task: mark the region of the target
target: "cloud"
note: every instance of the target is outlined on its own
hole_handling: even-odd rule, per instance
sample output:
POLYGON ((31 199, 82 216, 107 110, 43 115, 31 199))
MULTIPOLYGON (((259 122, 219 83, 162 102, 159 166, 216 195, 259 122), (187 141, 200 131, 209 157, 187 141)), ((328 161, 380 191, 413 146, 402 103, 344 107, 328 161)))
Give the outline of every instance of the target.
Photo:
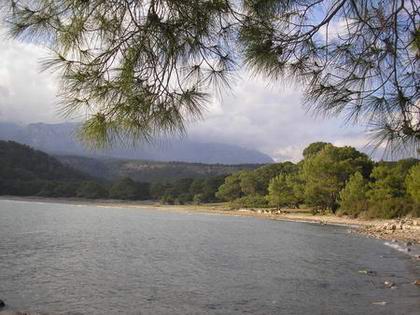
POLYGON ((47 52, 39 47, 32 44, 25 44, 11 40, 7 40, 3 34, 0 35, 0 120, 5 121, 12 121, 24 123, 38 121, 53 122, 60 121, 57 111, 55 95, 57 90, 54 76, 50 73, 40 73, 39 60, 47 56, 47 52))
POLYGON ((270 155, 277 160, 299 160, 303 149, 309 144, 316 141, 341 142, 357 137, 359 146, 367 143, 365 134, 361 128, 344 125, 341 119, 327 119, 311 116, 302 106, 301 90, 297 86, 285 87, 278 83, 268 82, 258 78, 250 78, 249 75, 244 74, 230 94, 224 95, 217 105, 213 105, 217 110, 208 112, 204 120, 191 126, 190 137, 204 141, 209 140, 234 143, 247 147, 258 149, 270 155))
MULTIPOLYGON (((278 161, 291 159, 295 161, 301 158, 301 151, 310 143, 316 141, 325 141, 341 144, 351 144, 353 140, 357 138, 357 146, 362 145, 365 141, 366 137, 362 129, 344 125, 340 119, 323 119, 312 117, 302 107, 300 86, 286 85, 276 82, 268 82, 259 78, 252 78, 246 73, 241 73, 231 90, 209 104, 204 120, 190 124, 188 132, 189 138, 206 142, 217 142, 240 145, 244 147, 256 149, 268 154, 278 161)), ((58 115, 58 108, 56 104, 57 80, 51 73, 40 73, 39 59, 47 57, 46 51, 34 45, 13 41, 1 40, 0 45, 0 120, 25 123, 42 122, 59 122, 65 120, 58 115)))

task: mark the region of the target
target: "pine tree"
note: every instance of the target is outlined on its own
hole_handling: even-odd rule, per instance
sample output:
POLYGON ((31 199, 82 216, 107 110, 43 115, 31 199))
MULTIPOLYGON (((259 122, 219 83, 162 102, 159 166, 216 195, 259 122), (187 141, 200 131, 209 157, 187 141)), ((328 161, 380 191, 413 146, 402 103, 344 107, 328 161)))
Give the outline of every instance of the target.
POLYGON ((345 187, 341 190, 340 195, 340 212, 346 214, 351 215, 357 217, 361 212, 367 211, 368 207, 366 192, 367 192, 368 188, 367 184, 360 172, 356 172, 355 174, 351 175, 345 187))
POLYGON ((303 87, 307 106, 314 111, 334 115, 346 113, 350 121, 368 123, 377 131, 378 141, 397 141, 418 146, 420 142, 419 99, 420 89, 418 63, 420 57, 419 0, 361 1, 335 0, 302 1, 254 0, 152 0, 148 1, 60 0, 1 0, 0 7, 6 18, 12 36, 49 47, 53 57, 44 66, 60 71, 62 82, 60 89, 64 112, 70 115, 86 113, 86 121, 81 132, 84 138, 100 145, 122 137, 150 139, 160 133, 183 132, 187 121, 199 118, 211 94, 229 86, 235 73, 245 67, 257 74, 262 74, 273 80, 296 81, 303 87))

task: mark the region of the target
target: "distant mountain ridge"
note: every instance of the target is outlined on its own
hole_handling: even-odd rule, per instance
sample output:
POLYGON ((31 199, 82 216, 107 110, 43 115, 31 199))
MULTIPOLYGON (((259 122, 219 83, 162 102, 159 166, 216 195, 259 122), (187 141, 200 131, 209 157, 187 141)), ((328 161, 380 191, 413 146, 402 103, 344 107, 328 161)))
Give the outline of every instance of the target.
POLYGON ((10 123, 0 123, 0 140, 11 140, 28 145, 40 150, 53 154, 87 156, 85 157, 101 158, 108 157, 120 159, 164 161, 178 161, 195 163, 218 164, 265 164, 274 162, 272 158, 267 155, 256 150, 248 149, 234 145, 218 143, 203 143, 186 139, 175 139, 164 141, 158 141, 157 145, 144 144, 133 147, 129 147, 121 145, 113 147, 112 149, 101 151, 92 151, 84 147, 77 139, 76 134, 78 125, 73 123, 51 124, 38 123, 25 126, 21 126, 10 123))

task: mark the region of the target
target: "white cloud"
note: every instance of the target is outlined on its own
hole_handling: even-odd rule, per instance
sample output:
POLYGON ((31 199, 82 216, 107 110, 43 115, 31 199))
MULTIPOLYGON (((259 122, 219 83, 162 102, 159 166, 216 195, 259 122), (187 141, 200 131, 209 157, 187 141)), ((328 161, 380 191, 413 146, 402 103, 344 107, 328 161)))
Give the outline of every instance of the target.
POLYGON ((40 72, 39 60, 46 57, 46 51, 32 44, 28 44, 18 43, 17 41, 9 40, 2 34, 0 45, 0 120, 5 121, 16 121, 24 123, 39 121, 52 122, 61 120, 57 113, 57 108, 55 105, 56 86, 54 78, 52 74, 47 72, 43 73, 40 72))
MULTIPOLYGON (((283 160, 287 159, 298 160, 304 147, 315 141, 327 141, 339 144, 351 144, 355 134, 358 136, 357 145, 363 145, 365 137, 360 128, 344 127, 339 119, 332 119, 326 120, 312 117, 306 113, 301 104, 301 93, 298 87, 274 82, 269 83, 259 78, 251 78, 244 72, 236 82, 232 90, 209 104, 204 120, 191 124, 189 130, 189 138, 210 142, 218 142, 236 144, 246 147, 257 149, 270 155, 277 160, 283 160)), ((54 77, 49 73, 40 73, 39 59, 46 56, 46 52, 40 48, 30 44, 26 44, 3 40, 0 44, 0 120, 26 123, 37 122, 58 122, 64 119, 58 115, 56 100, 57 89, 54 77)))
POLYGON ((207 115, 204 120, 191 126, 190 137, 206 141, 218 141, 238 144, 246 147, 258 149, 270 155, 277 160, 291 159, 296 161, 300 159, 302 150, 310 143, 316 141, 324 141, 333 142, 348 138, 353 139, 355 133, 361 140, 364 136, 362 129, 343 125, 340 119, 325 119, 312 117, 302 108, 301 91, 296 87, 281 88, 279 84, 269 84, 262 80, 244 76, 234 88, 233 94, 224 96, 220 102, 217 113, 211 112, 207 115))

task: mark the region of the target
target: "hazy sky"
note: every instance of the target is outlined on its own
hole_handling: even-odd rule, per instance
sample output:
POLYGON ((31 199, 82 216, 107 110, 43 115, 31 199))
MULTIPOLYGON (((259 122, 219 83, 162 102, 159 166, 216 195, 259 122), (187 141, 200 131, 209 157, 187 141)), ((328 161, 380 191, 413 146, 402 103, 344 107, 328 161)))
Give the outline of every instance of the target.
MULTIPOLYGON (((220 98, 215 98, 213 103, 209 107, 204 120, 190 125, 188 138, 211 142, 220 142, 240 145, 249 148, 257 149, 268 154, 277 160, 291 159, 295 160, 300 158, 302 149, 309 143, 320 140, 331 142, 338 145, 351 145, 361 148, 367 143, 367 137, 360 127, 345 126, 342 119, 329 119, 315 118, 305 112, 301 104, 300 92, 298 87, 285 87, 280 83, 273 83, 269 86, 261 80, 256 78, 251 79, 246 73, 238 78, 230 92, 220 98)), ((41 73, 39 61, 47 56, 47 52, 42 49, 31 44, 15 42, 2 37, 0 43, 0 121, 6 121, 22 123, 45 122, 49 123, 64 122, 63 118, 59 115, 55 97, 57 92, 56 81, 53 75, 47 72, 41 73)))

